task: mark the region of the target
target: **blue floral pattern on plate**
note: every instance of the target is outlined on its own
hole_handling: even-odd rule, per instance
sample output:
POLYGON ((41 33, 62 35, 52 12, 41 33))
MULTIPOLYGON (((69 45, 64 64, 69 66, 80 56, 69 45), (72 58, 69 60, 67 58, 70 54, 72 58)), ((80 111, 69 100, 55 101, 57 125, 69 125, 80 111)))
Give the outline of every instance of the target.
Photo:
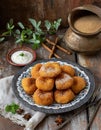
POLYGON ((57 62, 61 64, 61 65, 63 64, 72 66, 75 70, 76 71, 76 75, 79 76, 83 77, 86 80, 87 84, 85 88, 86 89, 84 89, 76 96, 74 100, 69 103, 65 104, 63 104, 53 103, 52 105, 48 106, 42 106, 34 103, 34 102, 31 96, 27 95, 25 91, 23 89, 21 85, 21 80, 25 77, 29 77, 31 76, 30 73, 32 66, 34 66, 34 64, 33 64, 22 71, 22 73, 21 73, 17 76, 16 83, 13 83, 16 85, 17 93, 18 97, 30 107, 31 105, 31 108, 37 110, 42 111, 48 113, 60 113, 69 111, 77 108, 81 106, 82 104, 83 106, 82 100, 85 104, 88 100, 86 101, 84 100, 88 97, 90 100, 90 98, 93 93, 95 84, 94 85, 94 80, 92 75, 89 71, 82 67, 77 64, 70 62, 67 61, 69 60, 62 61, 64 60, 48 60, 44 61, 38 61, 43 64, 47 62, 57 62), (91 88, 92 84, 93 84, 93 88, 91 88), (93 83, 91 82, 92 79, 93 83))

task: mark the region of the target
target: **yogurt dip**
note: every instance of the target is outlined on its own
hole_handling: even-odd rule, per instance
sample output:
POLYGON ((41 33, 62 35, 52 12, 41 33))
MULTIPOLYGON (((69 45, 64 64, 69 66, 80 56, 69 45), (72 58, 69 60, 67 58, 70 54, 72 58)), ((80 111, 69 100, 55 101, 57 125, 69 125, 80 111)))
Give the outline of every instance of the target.
POLYGON ((31 53, 27 51, 24 51, 20 50, 22 51, 17 51, 12 54, 11 57, 12 62, 16 63, 17 64, 27 64, 32 61, 33 57, 32 53, 31 53))

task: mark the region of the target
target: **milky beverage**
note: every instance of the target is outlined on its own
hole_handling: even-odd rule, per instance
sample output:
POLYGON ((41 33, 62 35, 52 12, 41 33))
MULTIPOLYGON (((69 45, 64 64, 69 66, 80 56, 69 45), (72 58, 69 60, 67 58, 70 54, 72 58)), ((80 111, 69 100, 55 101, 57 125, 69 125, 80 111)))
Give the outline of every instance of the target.
POLYGON ((78 31, 85 33, 93 33, 97 31, 101 28, 101 20, 98 16, 94 15, 86 15, 88 16, 84 16, 79 18, 75 21, 74 26, 78 31))

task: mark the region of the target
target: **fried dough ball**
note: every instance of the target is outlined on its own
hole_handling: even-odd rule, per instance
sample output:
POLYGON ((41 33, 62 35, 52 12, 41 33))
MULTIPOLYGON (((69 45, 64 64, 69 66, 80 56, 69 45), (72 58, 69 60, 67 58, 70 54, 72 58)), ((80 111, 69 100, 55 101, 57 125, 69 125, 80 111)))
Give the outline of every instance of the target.
POLYGON ((73 84, 73 78, 71 76, 66 73, 61 73, 61 74, 57 76, 55 81, 56 89, 61 90, 62 90, 70 88, 73 84))
POLYGON ((47 106, 52 104, 53 102, 53 92, 52 91, 48 92, 46 92, 38 89, 34 92, 33 97, 33 99, 36 104, 41 105, 46 105, 47 106))
POLYGON ((68 103, 74 99, 75 98, 75 94, 73 93, 71 89, 66 89, 68 90, 56 90, 54 93, 54 97, 56 102, 59 103, 63 104, 68 103))
POLYGON ((62 65, 61 67, 62 71, 72 76, 72 78, 75 74, 75 69, 72 67, 68 65, 62 65))
POLYGON ((76 76, 72 79, 74 79, 74 83, 71 88, 74 93, 77 94, 86 87, 86 82, 84 78, 79 76, 76 76))
POLYGON ((42 65, 42 64, 39 63, 37 64, 36 65, 32 67, 31 72, 31 76, 36 79, 37 78, 39 77, 39 71, 42 65))
POLYGON ((60 64, 59 64, 55 62, 47 62, 47 63, 42 65, 42 67, 41 67, 39 72, 40 74, 40 76, 44 77, 48 77, 52 78, 55 77, 61 73, 61 69, 60 64))
POLYGON ((36 84, 37 88, 43 91, 51 91, 53 89, 54 85, 54 79, 50 78, 38 77, 36 80, 36 84))
POLYGON ((25 77, 27 78, 23 78, 21 81, 21 84, 24 90, 27 94, 32 95, 36 89, 35 80, 34 78, 30 77, 25 77))

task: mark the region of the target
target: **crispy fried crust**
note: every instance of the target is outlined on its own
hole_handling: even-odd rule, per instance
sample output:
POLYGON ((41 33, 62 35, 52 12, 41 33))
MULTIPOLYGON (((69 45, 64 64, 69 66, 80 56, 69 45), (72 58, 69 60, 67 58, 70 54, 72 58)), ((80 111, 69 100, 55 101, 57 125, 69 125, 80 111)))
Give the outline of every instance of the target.
POLYGON ((40 64, 36 64, 36 65, 32 67, 31 72, 31 76, 36 79, 40 76, 39 71, 42 65, 43 64, 38 63, 40 64))
POLYGON ((46 105, 47 106, 52 104, 53 102, 53 92, 52 91, 48 92, 42 91, 38 89, 34 92, 33 99, 36 104, 42 105, 46 105))
POLYGON ((79 76, 76 76, 72 79, 74 79, 74 83, 71 88, 74 93, 77 94, 86 87, 86 82, 84 78, 79 76))
POLYGON ((59 64, 55 62, 48 62, 45 64, 43 64, 39 72, 40 74, 40 76, 45 77, 46 77, 49 78, 47 77, 51 78, 55 77, 61 73, 61 68, 59 64))
POLYGON ((36 80, 36 84, 37 88, 43 91, 51 91, 53 89, 54 85, 54 79, 50 78, 38 77, 36 80))
POLYGON ((21 84, 24 90, 27 94, 32 95, 36 89, 35 80, 34 78, 28 77, 27 78, 23 78, 21 82, 21 84))
POLYGON ((73 78, 69 75, 65 73, 62 73, 58 76, 57 76, 55 81, 56 89, 60 90, 64 90, 70 88, 73 84, 73 78))
POLYGON ((62 65, 61 67, 62 71, 72 76, 72 78, 75 74, 75 69, 72 67, 68 65, 62 65))
POLYGON ((75 94, 73 93, 71 89, 66 89, 68 90, 57 90, 54 92, 54 96, 55 100, 57 103, 61 103, 62 104, 67 103, 71 101, 75 98, 75 94))

